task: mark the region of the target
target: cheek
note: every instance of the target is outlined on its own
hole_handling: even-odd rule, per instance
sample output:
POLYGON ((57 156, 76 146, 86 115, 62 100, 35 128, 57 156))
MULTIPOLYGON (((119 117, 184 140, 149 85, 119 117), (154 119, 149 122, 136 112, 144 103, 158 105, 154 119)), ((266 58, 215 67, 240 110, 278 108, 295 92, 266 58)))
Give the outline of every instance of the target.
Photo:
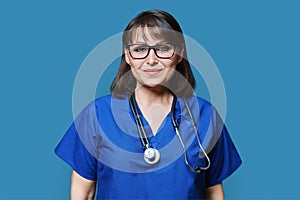
POLYGON ((131 66, 131 71, 134 77, 136 78, 137 74, 137 72, 136 68, 132 67, 131 66))
POLYGON ((167 78, 168 80, 173 76, 176 71, 177 64, 177 60, 174 61, 167 64, 169 65, 165 65, 167 69, 167 78))
POLYGON ((140 68, 140 67, 136 65, 133 64, 130 66, 131 70, 130 70, 134 78, 138 80, 140 79, 142 74, 141 75, 140 68))
POLYGON ((177 66, 178 63, 177 60, 174 60, 168 63, 163 64, 166 65, 164 66, 171 70, 175 70, 177 66))
POLYGON ((164 78, 166 82, 167 81, 170 80, 172 76, 173 76, 176 71, 176 65, 169 65, 169 66, 165 68, 164 78))
POLYGON ((169 80, 174 74, 176 70, 174 69, 176 68, 169 68, 168 70, 167 79, 169 80))
POLYGON ((131 69, 133 70, 141 68, 142 65, 143 67, 144 62, 140 60, 137 60, 129 59, 131 69))
POLYGON ((170 59, 168 63, 165 64, 167 65, 171 68, 174 68, 175 69, 177 65, 181 62, 181 57, 177 55, 175 55, 171 60, 170 59))

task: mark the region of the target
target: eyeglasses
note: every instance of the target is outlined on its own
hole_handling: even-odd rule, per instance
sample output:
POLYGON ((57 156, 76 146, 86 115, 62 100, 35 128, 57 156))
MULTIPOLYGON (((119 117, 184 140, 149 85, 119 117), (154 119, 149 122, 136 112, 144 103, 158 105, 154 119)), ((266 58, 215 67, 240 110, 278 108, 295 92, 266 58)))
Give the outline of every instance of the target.
POLYGON ((153 46, 150 46, 146 44, 136 44, 128 45, 129 52, 130 56, 134 59, 145 59, 149 54, 151 49, 153 49, 156 56, 159 58, 163 59, 167 59, 171 58, 174 54, 175 50, 175 46, 174 44, 166 43, 160 43, 153 46))

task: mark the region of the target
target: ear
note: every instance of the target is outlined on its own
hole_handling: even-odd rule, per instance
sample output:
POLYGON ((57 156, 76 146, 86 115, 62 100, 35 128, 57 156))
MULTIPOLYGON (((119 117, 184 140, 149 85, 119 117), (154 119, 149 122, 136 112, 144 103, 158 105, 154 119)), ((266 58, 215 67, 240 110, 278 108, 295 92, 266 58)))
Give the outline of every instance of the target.
POLYGON ((130 64, 129 53, 127 49, 126 49, 124 49, 124 54, 126 63, 129 65, 132 65, 130 64))
POLYGON ((180 63, 181 62, 183 58, 183 54, 185 50, 184 46, 185 45, 181 44, 180 52, 178 52, 178 59, 177 63, 180 63))

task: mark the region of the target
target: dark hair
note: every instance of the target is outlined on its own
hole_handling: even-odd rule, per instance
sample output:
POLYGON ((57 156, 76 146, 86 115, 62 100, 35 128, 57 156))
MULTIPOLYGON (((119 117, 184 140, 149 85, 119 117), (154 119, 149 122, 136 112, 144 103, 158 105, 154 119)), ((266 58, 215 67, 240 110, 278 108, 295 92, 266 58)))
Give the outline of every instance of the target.
MULTIPOLYGON (((184 48, 183 57, 181 62, 177 64, 176 69, 178 73, 174 73, 173 77, 169 80, 166 87, 171 89, 170 90, 179 97, 186 96, 190 96, 193 94, 196 82, 189 63, 187 59, 186 47, 183 35, 180 26, 174 17, 168 13, 164 11, 160 10, 148 10, 150 11, 145 11, 139 14, 134 18, 130 22, 124 30, 122 39, 123 45, 123 52, 120 65, 117 73, 111 85, 110 90, 113 96, 120 98, 122 98, 127 94, 131 94, 134 92, 136 85, 136 80, 131 72, 130 65, 126 63, 124 52, 124 50, 130 42, 135 31, 140 27, 143 32, 143 28, 154 28, 154 36, 160 38, 162 37, 170 42, 174 43, 178 47, 184 48)), ((145 37, 144 31, 143 36, 145 37)))

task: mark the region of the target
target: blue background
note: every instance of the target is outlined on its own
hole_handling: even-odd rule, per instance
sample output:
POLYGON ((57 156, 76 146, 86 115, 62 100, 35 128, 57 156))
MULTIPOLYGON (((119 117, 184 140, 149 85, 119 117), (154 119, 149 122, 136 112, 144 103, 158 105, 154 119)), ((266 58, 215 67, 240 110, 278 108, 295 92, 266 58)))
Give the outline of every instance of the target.
MULTIPOLYGON (((225 84, 228 102, 226 123, 236 144, 244 162, 240 169, 224 183, 227 199, 300 199, 299 184, 299 161, 298 150, 300 135, 299 103, 300 41, 299 21, 300 17, 298 1, 227 1, 219 2, 197 1, 114 1, 107 2, 93 1, 78 2, 70 1, 0 1, 0 84, 1 100, 0 109, 1 125, 0 156, 1 160, 0 171, 0 198, 36 199, 61 199, 69 197, 69 185, 71 169, 54 155, 53 150, 72 121, 72 89, 76 74, 82 62, 91 50, 102 41, 123 30, 131 18, 143 10, 154 8, 166 9, 177 18, 186 34, 195 39, 207 50, 219 68, 225 84)), ((104 94, 109 90, 102 90, 100 94, 104 94)))

